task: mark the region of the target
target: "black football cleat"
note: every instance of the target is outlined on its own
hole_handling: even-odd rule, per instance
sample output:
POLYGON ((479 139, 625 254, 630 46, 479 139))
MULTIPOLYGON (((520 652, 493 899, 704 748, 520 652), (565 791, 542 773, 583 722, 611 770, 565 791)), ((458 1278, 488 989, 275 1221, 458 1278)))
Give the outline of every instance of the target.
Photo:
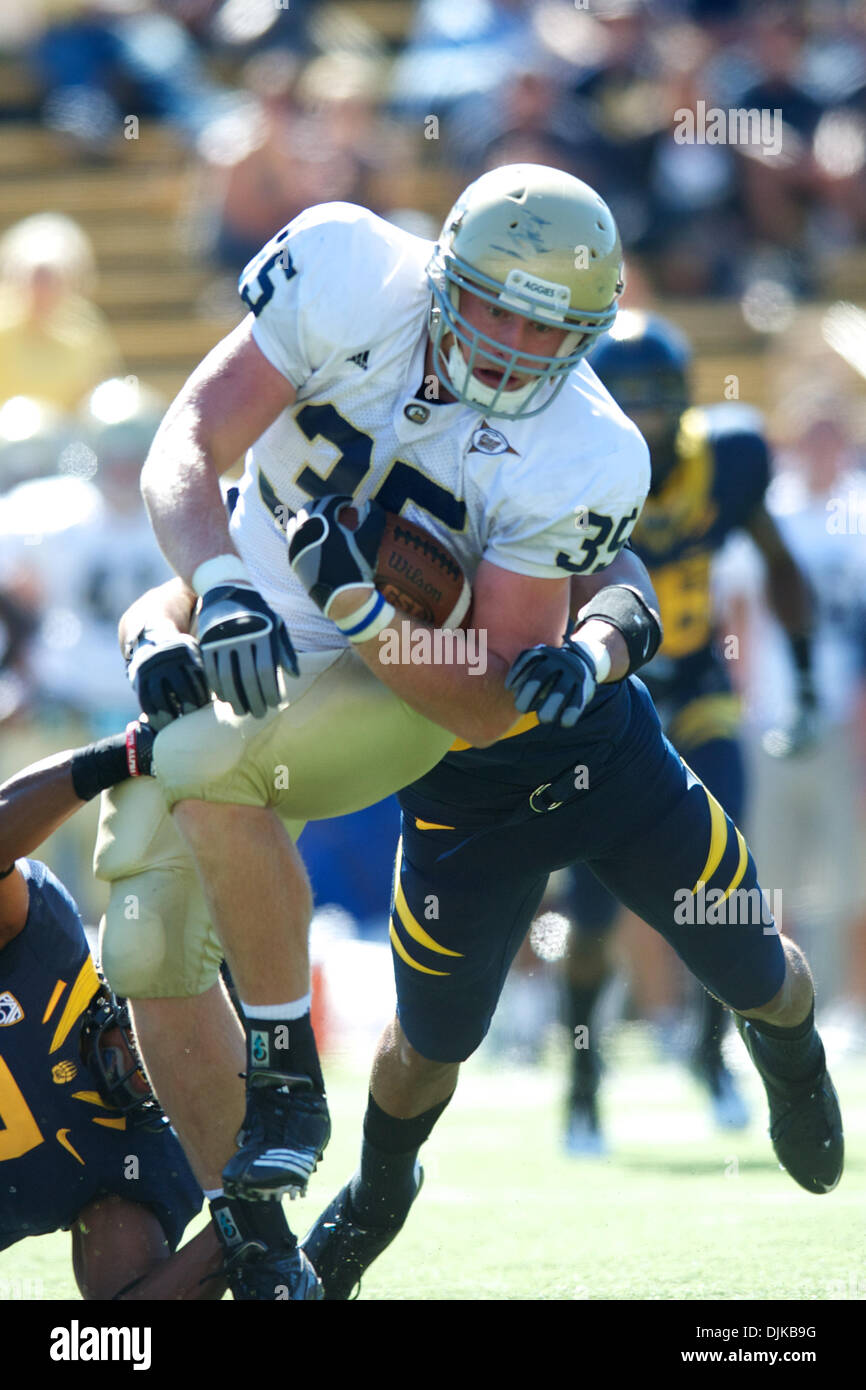
MULTIPOLYGON (((321 1282, 325 1301, 345 1301, 350 1299, 357 1285, 359 1291, 361 1277, 377 1257, 390 1245, 405 1223, 405 1219, 398 1224, 387 1228, 361 1227, 353 1221, 348 1185, 336 1196, 301 1242, 301 1248, 312 1263, 321 1282)), ((416 1197, 423 1183, 423 1170, 419 1169, 416 1197)))
POLYGON ((246 1115, 238 1139, 239 1148, 223 1169, 223 1182, 226 1195, 246 1200, 278 1199, 285 1194, 294 1197, 305 1193, 309 1177, 315 1170, 330 1137, 331 1128, 326 1096, 313 1088, 310 1078, 261 1069, 248 1075, 246 1115))
POLYGON ((249 1239, 231 1253, 224 1264, 223 1271, 235 1301, 320 1301, 323 1297, 322 1286, 309 1259, 297 1244, 269 1248, 262 1240, 249 1239))
POLYGON ((844 1160, 844 1140, 841 1114, 837 1094, 828 1074, 823 1056, 820 1070, 807 1081, 791 1082, 772 1076, 756 1058, 753 1046, 754 1033, 747 1019, 735 1014, 736 1026, 764 1083, 769 1105, 771 1142, 780 1164, 798 1184, 813 1194, 826 1194, 836 1187, 842 1175, 844 1160))

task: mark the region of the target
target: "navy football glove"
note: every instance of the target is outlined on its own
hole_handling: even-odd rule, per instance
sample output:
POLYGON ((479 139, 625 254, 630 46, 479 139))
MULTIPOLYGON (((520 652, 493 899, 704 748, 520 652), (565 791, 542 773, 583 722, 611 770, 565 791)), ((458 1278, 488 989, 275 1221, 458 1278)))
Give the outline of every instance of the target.
POLYGON ((179 634, 172 640, 158 643, 145 631, 132 653, 127 668, 128 678, 136 693, 140 707, 154 731, 159 731, 175 719, 208 704, 210 696, 198 643, 190 636, 179 634))
POLYGON ((514 694, 516 708, 520 713, 537 712, 540 723, 551 724, 567 729, 574 726, 596 693, 596 669, 591 655, 583 644, 567 639, 563 646, 555 647, 541 644, 521 652, 510 667, 504 686, 514 694))
POLYGON ((197 624, 199 645, 209 688, 218 699, 230 703, 236 715, 251 714, 257 718, 264 717, 268 708, 276 708, 282 701, 278 680, 279 669, 293 676, 298 676, 298 664, 285 624, 252 585, 236 581, 210 588, 203 596, 197 624))
POLYGON ((344 589, 365 585, 375 586, 375 575, 379 546, 385 529, 386 512, 378 503, 371 501, 358 505, 347 495, 332 495, 318 500, 312 506, 299 512, 289 528, 289 561, 292 569, 312 599, 327 616, 333 598, 344 589), (357 526, 352 530, 337 518, 343 506, 355 507, 358 514, 357 526))

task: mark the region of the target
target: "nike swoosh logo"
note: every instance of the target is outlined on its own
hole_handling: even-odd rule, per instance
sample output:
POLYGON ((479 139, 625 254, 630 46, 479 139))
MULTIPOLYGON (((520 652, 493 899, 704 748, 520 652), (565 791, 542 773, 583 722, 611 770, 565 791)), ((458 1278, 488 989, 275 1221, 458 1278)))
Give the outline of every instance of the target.
POLYGON ((67 1137, 70 1132, 69 1128, 58 1129, 56 1136, 57 1141, 80 1163, 84 1166, 85 1162, 78 1153, 67 1137))

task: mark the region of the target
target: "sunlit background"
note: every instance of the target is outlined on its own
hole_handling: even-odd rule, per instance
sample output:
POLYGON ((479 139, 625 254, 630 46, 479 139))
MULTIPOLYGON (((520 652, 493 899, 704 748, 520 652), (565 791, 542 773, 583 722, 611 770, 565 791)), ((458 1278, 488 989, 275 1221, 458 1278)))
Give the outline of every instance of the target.
MULTIPOLYGON (((690 336, 696 401, 740 400, 763 411, 776 458, 769 505, 817 590, 824 650, 818 667, 825 724, 818 750, 797 767, 770 763, 759 737, 790 698, 791 674, 765 606, 760 563, 746 540, 731 545, 719 568, 719 632, 741 639, 733 674, 743 693, 752 782, 747 826, 768 888, 784 893, 784 925, 814 957, 821 1000, 852 1047, 866 1041, 866 918, 863 907, 866 626, 866 317, 857 306, 866 302, 866 12, 859 3, 737 4, 732 0, 594 0, 586 6, 561 0, 364 0, 343 4, 297 0, 180 0, 177 4, 32 0, 0 10, 0 774, 120 727, 136 713, 115 643, 116 618, 135 595, 167 574, 138 499, 137 473, 164 407, 199 360, 243 315, 235 290, 238 271, 279 227, 310 204, 337 199, 357 202, 432 239, 455 194, 482 170, 520 160, 556 165, 594 184, 617 216, 627 254, 626 306, 660 309, 690 336), (758 146, 678 140, 679 114, 703 108, 754 108, 780 114, 781 151, 771 158, 758 146)), ((315 929, 322 1041, 328 1046, 377 1028, 388 1012, 387 916, 397 813, 392 801, 347 822, 314 826, 302 841, 321 911, 315 929)), ((492 1044, 530 1060, 556 1017, 555 970, 568 934, 554 894, 511 983, 492 1044)), ((624 931, 622 1008, 634 1018, 675 1015, 685 986, 666 951, 633 924, 624 931)), ((95 924, 103 898, 90 872, 95 810, 91 807, 43 851, 95 924)))

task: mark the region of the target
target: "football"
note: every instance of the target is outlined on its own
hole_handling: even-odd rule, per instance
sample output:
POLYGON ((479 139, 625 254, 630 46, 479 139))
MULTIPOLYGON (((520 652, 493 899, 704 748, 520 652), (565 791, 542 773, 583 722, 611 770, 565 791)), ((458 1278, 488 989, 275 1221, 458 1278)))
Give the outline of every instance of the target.
MULTIPOLYGON (((460 627, 467 615, 471 601, 471 587, 458 561, 445 545, 420 525, 392 512, 387 512, 385 529, 378 554, 375 582, 382 595, 398 609, 434 627, 451 629, 460 627)), ((357 516, 353 508, 345 507, 340 514, 340 520, 351 527, 357 516)))

